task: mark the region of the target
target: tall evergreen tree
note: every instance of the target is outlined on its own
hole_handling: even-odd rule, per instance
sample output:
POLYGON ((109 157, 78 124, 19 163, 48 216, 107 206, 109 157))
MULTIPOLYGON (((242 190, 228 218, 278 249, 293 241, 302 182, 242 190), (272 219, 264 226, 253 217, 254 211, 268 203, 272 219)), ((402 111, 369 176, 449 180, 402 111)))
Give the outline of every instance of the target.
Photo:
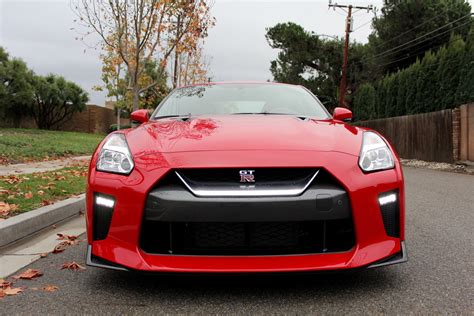
POLYGON ((456 99, 456 104, 464 104, 470 102, 474 102, 474 27, 472 27, 470 35, 466 43, 464 56, 463 57, 462 68, 459 74, 459 84, 456 90, 455 101, 456 99))
POLYGON ((382 73, 391 72, 407 67, 415 62, 417 58, 422 58, 425 52, 437 47, 449 41, 451 35, 456 33, 466 38, 473 18, 469 16, 471 9, 469 2, 465 0, 384 0, 384 5, 382 9, 382 14, 373 21, 374 30, 369 39, 376 63, 383 64, 382 73))

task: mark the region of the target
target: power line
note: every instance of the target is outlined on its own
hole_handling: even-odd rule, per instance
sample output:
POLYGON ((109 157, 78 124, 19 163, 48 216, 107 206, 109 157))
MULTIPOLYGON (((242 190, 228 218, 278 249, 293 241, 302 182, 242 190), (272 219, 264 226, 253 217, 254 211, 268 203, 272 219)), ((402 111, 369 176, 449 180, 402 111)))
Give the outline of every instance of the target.
POLYGON ((374 46, 374 48, 377 48, 382 46, 395 40, 405 35, 422 26, 428 23, 446 13, 447 12, 443 11, 442 12, 438 14, 433 17, 422 23, 417 25, 409 30, 406 31, 392 38, 385 42, 378 45, 374 46))
POLYGON ((373 21, 372 20, 371 18, 370 20, 362 24, 353 30, 352 32, 355 32, 373 21))
MULTIPOLYGON (((459 25, 444 31, 433 36, 425 39, 419 42, 415 43, 412 44, 397 50, 391 52, 387 51, 386 52, 385 54, 383 53, 378 54, 367 59, 369 60, 376 59, 394 54, 407 49, 408 48, 418 45, 424 42, 440 36, 445 34, 470 23, 473 22, 470 20, 467 22, 459 25)), ((425 43, 424 47, 429 45, 430 44, 426 45, 425 43)))
MULTIPOLYGON (((414 39, 404 43, 400 45, 387 50, 372 57, 375 58, 379 56, 384 55, 389 52, 399 48, 407 45, 418 40, 436 32, 444 28, 463 19, 472 15, 472 13, 470 13, 454 21, 448 23, 436 29, 425 34, 414 39)), ((455 28, 453 28, 448 31, 450 31, 455 28)))
MULTIPOLYGON (((422 49, 419 49, 417 52, 409 56, 404 57, 391 62, 386 63, 378 66, 380 68, 391 64, 396 63, 400 61, 405 60, 412 57, 420 55, 420 53, 426 52, 422 49)), ((435 49, 439 48, 443 46, 446 46, 455 41, 460 40, 460 38, 454 38, 449 41, 441 44, 430 49, 435 49)), ((429 45, 425 45, 424 47, 428 46, 429 45)))

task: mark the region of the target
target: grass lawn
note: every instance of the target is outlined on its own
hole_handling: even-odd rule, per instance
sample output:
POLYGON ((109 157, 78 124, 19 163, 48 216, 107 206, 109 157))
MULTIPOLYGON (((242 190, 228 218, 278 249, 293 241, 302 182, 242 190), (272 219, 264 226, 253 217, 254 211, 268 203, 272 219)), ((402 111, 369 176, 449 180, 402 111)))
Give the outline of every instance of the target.
POLYGON ((17 163, 32 161, 38 161, 55 159, 63 157, 83 155, 91 154, 97 145, 104 137, 104 135, 81 133, 76 132, 50 131, 34 129, 9 129, 0 128, 0 164, 17 163))
POLYGON ((87 165, 82 166, 65 168, 54 171, 40 173, 4 176, 0 176, 0 220, 43 206, 50 204, 55 201, 62 200, 85 192, 86 179, 87 173, 87 165))

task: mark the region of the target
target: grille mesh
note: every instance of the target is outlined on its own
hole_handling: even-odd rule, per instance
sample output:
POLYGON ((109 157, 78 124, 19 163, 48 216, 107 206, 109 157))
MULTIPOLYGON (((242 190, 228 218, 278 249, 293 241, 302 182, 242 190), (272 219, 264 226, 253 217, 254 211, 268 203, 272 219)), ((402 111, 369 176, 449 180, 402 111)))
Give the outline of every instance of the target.
POLYGON ((211 222, 187 223, 145 222, 142 231, 141 248, 147 252, 152 253, 186 254, 191 255, 263 255, 296 254, 330 252, 350 250, 355 242, 354 232, 351 219, 339 220, 303 222, 266 222, 244 223, 223 223, 211 222))

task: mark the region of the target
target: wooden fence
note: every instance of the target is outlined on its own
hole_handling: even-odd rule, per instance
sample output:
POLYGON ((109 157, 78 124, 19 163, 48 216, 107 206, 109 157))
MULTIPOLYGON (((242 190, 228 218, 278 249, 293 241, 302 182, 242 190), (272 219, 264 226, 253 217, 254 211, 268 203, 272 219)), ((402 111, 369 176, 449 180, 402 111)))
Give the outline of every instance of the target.
POLYGON ((358 122, 355 125, 371 128, 379 132, 386 137, 388 141, 392 144, 401 158, 425 160, 425 161, 452 162, 457 160, 456 153, 458 147, 456 133, 453 134, 453 110, 443 110, 443 111, 390 118, 358 122))
POLYGON ((459 130, 460 134, 459 141, 459 159, 462 161, 474 161, 474 104, 466 104, 459 107, 459 130))

